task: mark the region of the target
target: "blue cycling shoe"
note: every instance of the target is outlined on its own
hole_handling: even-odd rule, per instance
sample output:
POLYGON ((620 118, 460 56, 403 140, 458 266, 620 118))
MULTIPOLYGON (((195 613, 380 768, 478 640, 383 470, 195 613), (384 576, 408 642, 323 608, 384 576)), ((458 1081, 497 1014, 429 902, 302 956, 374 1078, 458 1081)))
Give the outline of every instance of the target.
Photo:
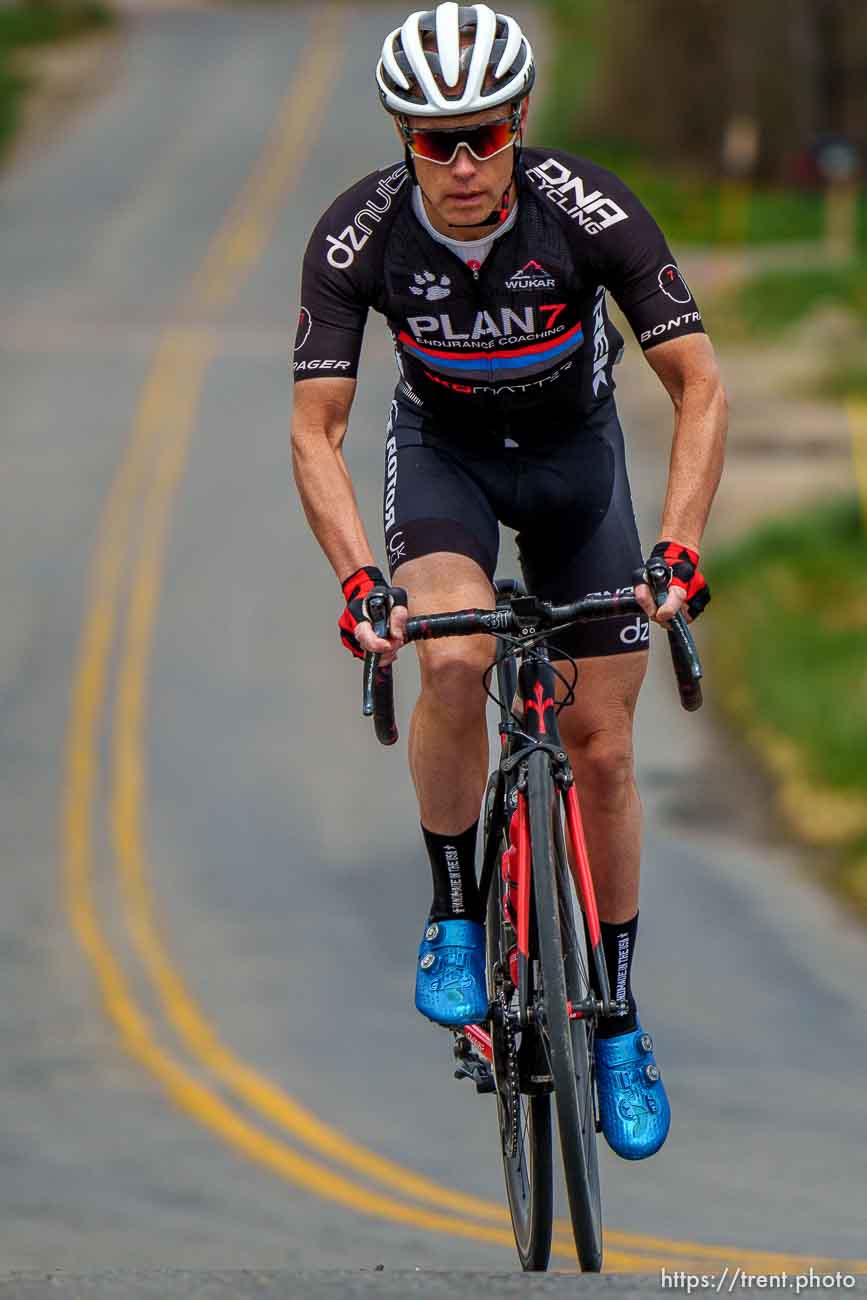
POLYGON ((419 952, 416 980, 415 1004, 418 1011, 436 1023, 449 1026, 485 1021, 488 1015, 488 1001, 485 973, 485 928, 477 922, 458 919, 430 921, 426 926, 419 952))
POLYGON ((596 1082, 602 1131, 610 1147, 624 1159, 637 1160, 653 1155, 664 1143, 670 1127, 670 1106, 654 1055, 652 1039, 637 1021, 635 1029, 616 1036, 595 1039, 596 1082))

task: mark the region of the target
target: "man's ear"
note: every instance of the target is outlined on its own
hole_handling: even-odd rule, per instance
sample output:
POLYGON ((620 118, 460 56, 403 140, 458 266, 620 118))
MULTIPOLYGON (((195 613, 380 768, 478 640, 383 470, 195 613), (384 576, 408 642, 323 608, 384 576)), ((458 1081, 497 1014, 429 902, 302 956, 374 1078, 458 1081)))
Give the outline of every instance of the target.
POLYGON ((522 134, 525 129, 529 111, 529 104, 530 98, 528 95, 523 101, 521 107, 521 128, 522 134))

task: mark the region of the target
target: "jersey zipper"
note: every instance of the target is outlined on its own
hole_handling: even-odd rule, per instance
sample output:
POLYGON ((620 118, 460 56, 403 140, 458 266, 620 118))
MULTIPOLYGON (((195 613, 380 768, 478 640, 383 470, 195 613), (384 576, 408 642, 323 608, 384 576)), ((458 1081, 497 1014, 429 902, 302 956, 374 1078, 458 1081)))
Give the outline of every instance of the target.
MULTIPOLYGON (((482 273, 490 271, 491 264, 496 258, 504 243, 504 239, 498 239, 494 243, 486 259, 479 268, 472 268, 455 254, 455 256, 465 271, 469 273, 472 278, 474 289, 474 302, 477 312, 484 310, 484 300, 482 290, 482 273)), ((488 360, 486 364, 487 382, 492 385, 496 383, 496 378, 492 361, 488 360)))

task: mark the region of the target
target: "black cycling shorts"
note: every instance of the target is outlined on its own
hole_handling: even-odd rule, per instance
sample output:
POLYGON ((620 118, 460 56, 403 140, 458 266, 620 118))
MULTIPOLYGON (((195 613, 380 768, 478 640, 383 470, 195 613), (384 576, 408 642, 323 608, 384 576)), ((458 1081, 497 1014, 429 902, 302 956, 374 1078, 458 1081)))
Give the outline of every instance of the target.
MULTIPOLYGON (((623 436, 613 399, 583 418, 580 431, 559 427, 549 433, 534 427, 520 446, 490 431, 462 429, 459 436, 446 437, 430 414, 413 406, 398 388, 388 423, 385 462, 384 530, 390 573, 406 562, 439 551, 469 556, 493 580, 498 558, 500 522, 515 530, 524 578, 531 594, 562 604, 592 593, 632 592, 632 572, 643 563, 626 470, 623 436)), ((551 658, 602 656, 648 649, 649 621, 635 616, 573 626, 551 642, 551 658)))

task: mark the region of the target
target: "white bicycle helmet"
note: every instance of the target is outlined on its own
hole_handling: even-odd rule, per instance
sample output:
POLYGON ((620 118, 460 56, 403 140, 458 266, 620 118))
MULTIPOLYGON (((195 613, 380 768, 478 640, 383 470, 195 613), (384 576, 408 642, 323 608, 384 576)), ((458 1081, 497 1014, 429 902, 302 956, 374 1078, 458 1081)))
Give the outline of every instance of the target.
POLYGON ((536 74, 532 50, 515 19, 495 12, 484 3, 461 5, 449 0, 433 10, 415 12, 386 38, 376 73, 382 105, 392 114, 437 117, 467 114, 523 99, 530 91, 536 74))

